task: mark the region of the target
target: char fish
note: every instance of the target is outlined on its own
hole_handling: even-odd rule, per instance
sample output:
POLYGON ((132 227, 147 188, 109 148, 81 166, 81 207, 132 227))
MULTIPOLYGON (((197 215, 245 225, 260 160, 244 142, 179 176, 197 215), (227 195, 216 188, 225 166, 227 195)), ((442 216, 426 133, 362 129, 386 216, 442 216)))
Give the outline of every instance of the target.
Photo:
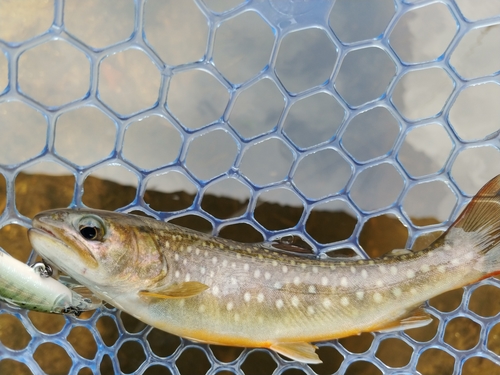
POLYGON ((307 363, 321 363, 311 342, 340 338, 365 332, 402 330, 419 327, 431 323, 431 318, 421 307, 423 302, 441 293, 473 283, 500 272, 500 175, 481 189, 450 228, 437 240, 426 249, 418 252, 400 251, 375 259, 351 260, 331 260, 313 259, 272 249, 262 244, 245 244, 214 237, 149 218, 105 211, 62 209, 42 212, 34 218, 29 238, 34 248, 45 259, 91 290, 94 294, 146 323, 165 331, 199 342, 222 345, 268 348, 292 359, 307 363))

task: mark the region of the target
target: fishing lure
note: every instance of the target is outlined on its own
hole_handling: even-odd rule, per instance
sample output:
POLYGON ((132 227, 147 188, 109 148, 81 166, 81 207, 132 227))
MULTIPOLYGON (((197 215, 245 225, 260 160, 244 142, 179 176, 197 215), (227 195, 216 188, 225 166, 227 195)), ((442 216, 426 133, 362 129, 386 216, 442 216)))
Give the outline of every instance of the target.
POLYGON ((43 312, 62 314, 72 314, 78 317, 83 311, 92 310, 98 308, 102 302, 94 296, 87 290, 79 285, 68 283, 66 285, 52 278, 52 272, 51 268, 42 262, 36 263, 31 267, 26 264, 21 262, 4 252, 0 250, 0 300, 21 308, 43 312))
POLYGON ((310 363, 321 363, 311 342, 340 338, 364 332, 404 330, 423 326, 431 322, 430 316, 420 307, 424 301, 442 293, 500 273, 500 175, 482 188, 451 227, 427 249, 417 252, 399 250, 377 259, 332 260, 314 259, 273 249, 263 244, 245 244, 210 236, 149 218, 105 211, 64 209, 42 212, 33 219, 33 228, 29 230, 29 238, 35 250, 47 260, 85 286, 102 299, 155 327, 198 342, 235 346, 268 348, 295 360, 310 363))

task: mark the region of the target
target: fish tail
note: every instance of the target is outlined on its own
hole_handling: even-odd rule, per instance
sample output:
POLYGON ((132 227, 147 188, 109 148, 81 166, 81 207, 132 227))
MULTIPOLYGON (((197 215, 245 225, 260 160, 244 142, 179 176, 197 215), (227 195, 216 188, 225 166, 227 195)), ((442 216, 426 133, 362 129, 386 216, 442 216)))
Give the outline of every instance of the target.
MULTIPOLYGON (((485 278, 500 273, 500 174, 487 183, 481 188, 447 232, 441 237, 446 241, 447 237, 455 236, 457 232, 452 229, 458 228, 467 233, 468 241, 472 242, 473 251, 478 255, 481 260, 481 271, 485 273, 485 278)), ((459 234, 457 239, 461 240, 459 234)))

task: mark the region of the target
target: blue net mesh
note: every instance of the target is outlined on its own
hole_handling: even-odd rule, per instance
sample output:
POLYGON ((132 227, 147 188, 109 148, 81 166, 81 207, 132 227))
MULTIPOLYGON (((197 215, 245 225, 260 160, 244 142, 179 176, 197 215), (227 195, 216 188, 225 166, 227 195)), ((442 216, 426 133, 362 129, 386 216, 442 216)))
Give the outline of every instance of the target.
MULTIPOLYGON (((445 229, 479 187, 500 172, 498 134, 500 7, 496 1, 438 0, 406 1, 292 0, 232 1, 198 0, 191 2, 142 0, 114 2, 56 0, 43 2, 0 2, 0 171, 6 182, 6 206, 0 218, 1 227, 16 223, 29 228, 31 220, 19 208, 14 189, 20 172, 74 175, 75 185, 70 205, 85 207, 84 185, 90 175, 133 186, 136 192, 130 204, 118 207, 119 212, 141 211, 161 220, 194 215, 207 220, 216 235, 231 225, 246 224, 266 241, 297 234, 319 254, 348 250, 366 258, 360 237, 373 220, 386 215, 408 232, 407 247, 417 246, 427 234, 445 229), (309 225, 311 216, 323 211, 344 212, 356 219, 351 235, 339 242, 320 237, 309 225), (257 214, 264 201, 299 208, 298 220, 284 228, 270 228, 257 214), (195 194, 192 203, 174 212, 156 209, 145 195, 147 189, 195 194), (210 193, 248 202, 235 214, 222 218, 204 207, 204 197, 210 193)), ((288 374, 365 373, 403 374, 460 373, 473 370, 498 371, 497 300, 479 301, 490 313, 469 307, 477 289, 488 288, 494 297, 500 283, 494 277, 465 288, 459 305, 447 309, 431 303, 425 306, 434 318, 434 334, 423 338, 408 332, 372 334, 366 349, 354 350, 344 341, 319 343, 320 358, 327 363, 337 355, 339 367, 310 366, 290 361, 268 351, 245 349, 224 360, 216 348, 170 337, 172 350, 166 354, 152 347, 150 337, 158 333, 152 327, 125 328, 121 313, 109 305, 84 318, 65 317, 59 328, 48 333, 39 329, 27 311, 0 303, 0 313, 3 317, 1 331, 20 322, 29 336, 24 346, 14 348, 0 344, 0 364, 13 360, 24 363, 32 373, 101 373, 106 360, 110 372, 121 373, 128 358, 119 352, 129 344, 137 354, 135 373, 251 373, 288 374), (48 369, 36 351, 49 342, 63 349, 72 364, 69 370, 48 369), (80 328, 88 334, 77 338, 97 347, 94 358, 82 356, 70 336, 80 328), (382 354, 391 341, 397 348, 409 348, 403 365, 382 354), (103 322, 117 327, 117 337, 109 342, 97 328, 103 322), (451 337, 474 336, 466 344, 454 345, 451 337), (251 367, 251 358, 268 365, 269 371, 251 367), (199 364, 195 371, 180 360, 182 356, 199 364), (425 362, 439 363, 426 369, 425 362)))

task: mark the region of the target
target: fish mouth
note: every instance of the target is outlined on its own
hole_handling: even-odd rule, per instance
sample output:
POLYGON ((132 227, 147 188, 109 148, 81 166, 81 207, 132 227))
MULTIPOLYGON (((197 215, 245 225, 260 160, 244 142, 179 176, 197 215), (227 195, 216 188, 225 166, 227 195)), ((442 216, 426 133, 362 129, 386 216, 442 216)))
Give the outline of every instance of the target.
POLYGON ((61 255, 77 255, 87 268, 98 268, 98 263, 96 258, 88 248, 82 244, 81 240, 72 234, 72 228, 64 229, 67 225, 61 220, 54 219, 49 215, 43 213, 38 215, 33 219, 32 226, 28 231, 28 237, 34 249, 44 257, 56 265, 61 264, 61 255))

